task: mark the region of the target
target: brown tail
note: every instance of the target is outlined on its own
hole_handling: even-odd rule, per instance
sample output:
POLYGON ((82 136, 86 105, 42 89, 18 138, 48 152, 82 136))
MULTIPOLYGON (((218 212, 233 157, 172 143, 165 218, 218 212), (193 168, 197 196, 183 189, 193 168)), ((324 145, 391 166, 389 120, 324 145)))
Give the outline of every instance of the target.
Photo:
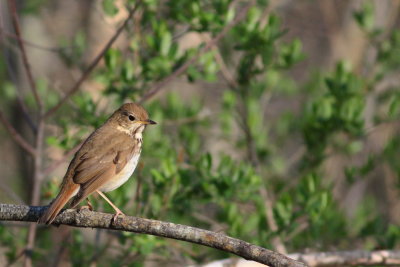
POLYGON ((51 224, 54 220, 60 211, 65 205, 77 192, 80 186, 77 184, 72 184, 72 183, 68 185, 63 188, 69 187, 65 190, 61 189, 60 193, 58 195, 39 219, 38 222, 39 223, 47 224, 51 224))

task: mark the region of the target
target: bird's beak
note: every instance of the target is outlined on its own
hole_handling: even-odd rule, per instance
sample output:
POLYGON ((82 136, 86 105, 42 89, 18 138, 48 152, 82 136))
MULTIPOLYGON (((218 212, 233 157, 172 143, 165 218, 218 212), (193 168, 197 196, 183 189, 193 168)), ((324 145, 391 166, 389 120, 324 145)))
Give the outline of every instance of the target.
POLYGON ((145 125, 152 124, 158 124, 154 121, 149 119, 143 121, 139 121, 140 123, 145 125))

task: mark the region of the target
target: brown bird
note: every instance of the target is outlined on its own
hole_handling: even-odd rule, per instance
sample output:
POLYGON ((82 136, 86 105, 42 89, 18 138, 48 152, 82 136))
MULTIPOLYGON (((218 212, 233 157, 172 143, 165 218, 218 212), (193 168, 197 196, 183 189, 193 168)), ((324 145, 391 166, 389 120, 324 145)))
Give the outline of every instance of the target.
POLYGON ((157 124, 148 118, 148 114, 144 108, 137 104, 132 103, 128 103, 123 105, 111 115, 111 117, 99 128, 90 135, 76 153, 70 164, 62 182, 60 191, 58 195, 39 219, 37 223, 51 224, 61 210, 71 198, 73 198, 70 204, 71 209, 75 207, 92 193, 96 192, 102 196, 116 211, 115 217, 123 213, 102 193, 116 189, 128 180, 133 173, 137 165, 141 151, 142 141, 142 134, 147 124, 157 124))

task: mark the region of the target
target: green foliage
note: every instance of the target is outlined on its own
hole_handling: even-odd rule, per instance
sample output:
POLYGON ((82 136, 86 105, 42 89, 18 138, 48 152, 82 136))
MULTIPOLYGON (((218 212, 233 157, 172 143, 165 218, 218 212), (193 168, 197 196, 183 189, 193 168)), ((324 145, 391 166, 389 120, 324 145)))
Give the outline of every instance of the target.
POLYGON ((169 1, 169 13, 166 15, 175 21, 190 26, 192 30, 200 32, 216 31, 220 29, 234 18, 235 12, 234 8, 230 4, 231 0, 210 1, 192 0, 182 0, 178 1, 169 1))
POLYGON ((374 8, 372 2, 373 1, 364 1, 364 2, 361 9, 357 11, 354 12, 354 17, 356 22, 357 22, 361 29, 368 33, 369 32, 371 32, 374 28, 375 19, 374 8))
POLYGON ((113 16, 117 14, 118 12, 118 8, 114 5, 114 1, 112 0, 103 0, 102 3, 103 9, 105 13, 109 16, 113 16))
POLYGON ((349 67, 344 63, 339 63, 336 68, 335 72, 329 77, 325 79, 327 89, 323 95, 318 97, 307 106, 305 113, 303 131, 304 137, 307 147, 310 151, 310 163, 320 163, 324 158, 324 152, 328 144, 332 141, 332 137, 341 132, 354 136, 360 136, 363 132, 363 112, 365 101, 363 90, 363 85, 360 79, 350 71, 349 67))
POLYGON ((5 248, 5 252, 4 255, 10 263, 14 262, 18 259, 20 255, 18 250, 25 245, 24 242, 24 237, 27 233, 26 229, 22 231, 14 231, 10 229, 7 225, 4 223, 0 224, 0 245, 5 248))

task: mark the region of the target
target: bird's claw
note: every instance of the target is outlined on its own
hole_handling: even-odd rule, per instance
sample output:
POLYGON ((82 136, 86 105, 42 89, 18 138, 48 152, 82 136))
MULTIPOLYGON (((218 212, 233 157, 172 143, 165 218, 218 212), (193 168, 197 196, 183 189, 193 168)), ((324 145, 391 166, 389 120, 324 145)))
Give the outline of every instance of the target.
POLYGON ((88 210, 93 211, 93 207, 90 205, 83 205, 85 206, 81 206, 78 208, 78 212, 80 212, 84 210, 88 210))
POLYGON ((122 212, 123 211, 118 210, 117 211, 114 215, 112 219, 114 222, 117 220, 118 216, 121 216, 119 215, 124 216, 126 215, 122 212))

